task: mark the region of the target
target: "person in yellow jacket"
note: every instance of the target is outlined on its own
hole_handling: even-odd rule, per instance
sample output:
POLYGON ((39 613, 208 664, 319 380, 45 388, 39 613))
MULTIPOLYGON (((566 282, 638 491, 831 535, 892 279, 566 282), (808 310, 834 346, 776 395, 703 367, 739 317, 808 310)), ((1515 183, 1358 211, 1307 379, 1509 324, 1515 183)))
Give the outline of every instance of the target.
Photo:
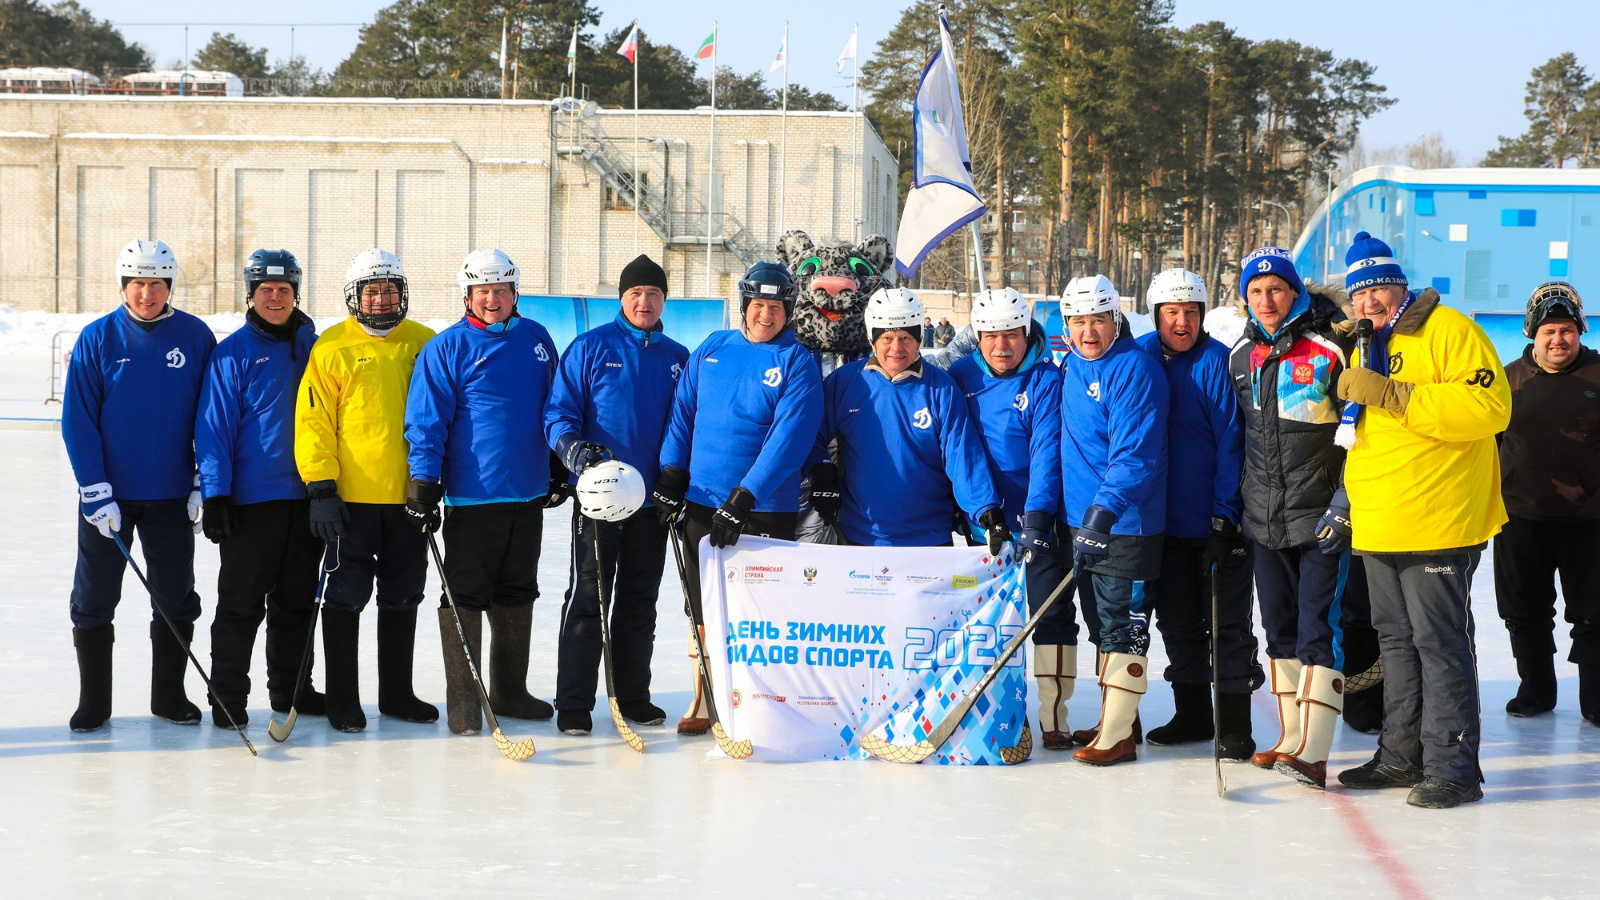
POLYGON ((1349 547, 1364 557, 1374 625, 1378 631, 1385 678, 1384 726, 1375 758, 1338 778, 1350 789, 1412 787, 1407 803, 1424 808, 1449 808, 1482 798, 1479 756, 1481 721, 1469 590, 1482 549, 1508 519, 1501 497, 1499 460, 1495 438, 1510 422, 1511 397, 1496 350, 1482 329, 1464 314, 1442 305, 1437 291, 1412 292, 1388 245, 1362 231, 1348 252, 1346 286, 1358 318, 1371 321, 1372 338, 1358 342, 1358 360, 1339 378, 1338 395, 1348 402, 1337 440, 1349 448, 1343 483, 1318 529, 1325 553, 1349 547))
POLYGON ((418 609, 424 594, 427 559, 426 538, 408 520, 405 507, 409 477, 404 417, 410 378, 418 352, 435 334, 430 328, 407 319, 407 283, 399 260, 386 250, 374 249, 357 254, 348 270, 344 297, 351 316, 326 330, 313 345, 296 404, 295 458, 301 478, 307 482, 312 530, 335 550, 336 561, 325 578, 323 623, 327 715, 331 726, 342 732, 361 732, 367 723, 360 704, 357 658, 360 615, 377 587, 379 712, 408 722, 431 723, 438 719, 438 708, 415 697, 412 686, 413 652, 418 609))

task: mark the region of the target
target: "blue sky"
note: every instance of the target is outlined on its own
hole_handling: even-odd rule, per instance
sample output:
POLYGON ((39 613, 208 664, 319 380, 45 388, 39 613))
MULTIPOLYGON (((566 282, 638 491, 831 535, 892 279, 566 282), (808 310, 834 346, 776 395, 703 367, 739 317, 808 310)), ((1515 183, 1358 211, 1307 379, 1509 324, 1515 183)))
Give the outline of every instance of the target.
MULTIPOLYGON (((1559 52, 1573 51, 1600 76, 1600 54, 1585 53, 1590 42, 1579 38, 1600 32, 1600 3, 1575 0, 1533 0, 1515 5, 1485 0, 1391 0, 1381 3, 1312 4, 1247 0, 1177 0, 1175 23, 1182 26, 1217 18, 1251 39, 1292 38, 1377 64, 1378 78, 1400 102, 1366 124, 1363 136, 1369 149, 1402 144, 1430 132, 1439 132, 1465 165, 1476 161, 1501 135, 1521 132, 1524 85, 1531 69, 1559 52)), ((191 22, 187 39, 192 53, 216 31, 231 31, 255 44, 268 46, 272 58, 288 56, 291 31, 285 27, 240 27, 239 23, 364 23, 387 3, 375 0, 277 0, 272 4, 202 2, 198 0, 81 0, 95 14, 118 23, 191 22)), ((669 4, 639 0, 596 0, 602 12, 601 33, 638 18, 655 39, 692 52, 718 20, 721 38, 720 61, 740 71, 767 70, 782 38, 782 6, 745 0, 676 0, 669 4)), ((904 5, 894 0, 811 0, 791 7, 790 50, 793 82, 849 100, 849 73, 835 74, 835 61, 856 22, 860 23, 863 59, 892 26, 904 5)), ((317 67, 331 68, 347 55, 356 40, 357 26, 295 28, 293 49, 317 67)), ((126 24, 123 33, 147 46, 161 64, 184 56, 184 28, 126 24)))

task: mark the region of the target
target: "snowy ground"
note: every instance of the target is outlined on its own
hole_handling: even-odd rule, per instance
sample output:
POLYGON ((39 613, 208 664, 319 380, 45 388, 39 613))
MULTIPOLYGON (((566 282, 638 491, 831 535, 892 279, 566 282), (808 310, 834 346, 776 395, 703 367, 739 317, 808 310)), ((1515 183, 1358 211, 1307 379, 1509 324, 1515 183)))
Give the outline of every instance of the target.
MULTIPOLYGON (((262 754, 253 759, 230 730, 169 725, 148 716, 148 607, 138 581, 128 577, 117 642, 114 717, 108 731, 74 736, 65 726, 76 700, 76 672, 66 609, 73 560, 74 486, 58 433, 0 428, 0 508, 7 537, 0 559, 0 685, 0 860, 5 896, 438 895, 849 897, 1033 897, 1064 893, 1101 896, 1596 897, 1600 886, 1590 867, 1600 803, 1600 731, 1577 716, 1574 669, 1561 662, 1561 703, 1554 715, 1515 721, 1501 712, 1516 683, 1486 561, 1476 580, 1484 706, 1486 800, 1449 812, 1407 808, 1403 791, 1317 793, 1250 766, 1228 765, 1228 795, 1215 796, 1209 747, 1142 748, 1138 763, 1098 770, 1044 750, 1016 768, 901 767, 879 762, 770 764, 710 758, 708 738, 680 739, 668 727, 639 729, 649 746, 641 756, 622 745, 603 714, 590 738, 560 736, 551 723, 504 722, 511 738, 534 737, 539 754, 523 764, 504 760, 486 736, 456 737, 444 727, 394 723, 376 715, 373 616, 366 616, 362 678, 370 725, 360 736, 331 733, 321 718, 303 718, 288 744, 270 741, 259 642, 248 732, 262 754)), ((553 688, 555 637, 568 551, 564 508, 548 527, 530 687, 548 699, 553 688)), ((659 606, 655 697, 674 720, 690 698, 680 591, 669 569, 659 606)), ((431 601, 424 606, 416 654, 418 694, 443 704, 442 666, 431 601)), ((27 400, 33 364, 0 334, 0 397, 27 400)), ((1330 769, 1359 764, 1370 756, 1376 739, 1340 728, 1330 769)), ((208 624, 213 604, 217 554, 201 540, 196 566, 208 624)), ((1163 722, 1172 711, 1169 691, 1155 684, 1143 707, 1146 724, 1163 722)), ((1258 692, 1255 705, 1257 742, 1275 739, 1271 700, 1258 692)), ((1070 705, 1077 727, 1096 719, 1097 692, 1084 687, 1070 705)), ((208 639, 201 628, 195 650, 207 660, 208 639)), ((204 695, 191 673, 190 698, 204 695)))

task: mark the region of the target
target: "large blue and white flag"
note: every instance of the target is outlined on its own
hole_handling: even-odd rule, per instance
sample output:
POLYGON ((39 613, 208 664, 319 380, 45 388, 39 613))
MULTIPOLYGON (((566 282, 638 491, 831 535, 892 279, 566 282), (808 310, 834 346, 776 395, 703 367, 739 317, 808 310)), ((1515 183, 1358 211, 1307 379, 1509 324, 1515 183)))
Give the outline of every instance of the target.
MULTIPOLYGON (((701 542, 703 609, 716 709, 729 739, 753 745, 752 760, 821 760, 866 759, 860 739, 870 733, 891 744, 910 745, 927 737, 996 660, 1024 624, 1026 592, 1022 567, 1011 546, 992 558, 984 547, 884 548, 791 543, 746 535, 734 546, 718 549, 701 542)), ((931 763, 975 765, 1010 763, 1027 756, 1027 687, 1022 654, 1014 655, 931 763)))
POLYGON ((902 215, 897 238, 896 268, 904 279, 912 278, 928 253, 948 236, 985 214, 986 206, 974 187, 968 143, 959 94, 956 64, 947 22, 941 5, 939 14, 940 46, 923 71, 913 108, 914 143, 913 182, 902 215))

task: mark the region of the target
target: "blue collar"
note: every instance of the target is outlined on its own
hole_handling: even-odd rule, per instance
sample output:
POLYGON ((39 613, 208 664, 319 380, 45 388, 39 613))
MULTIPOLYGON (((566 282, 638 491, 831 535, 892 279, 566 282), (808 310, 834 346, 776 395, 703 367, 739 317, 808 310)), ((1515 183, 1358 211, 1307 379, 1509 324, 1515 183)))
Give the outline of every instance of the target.
POLYGON ((613 322, 628 335, 645 346, 649 346, 651 342, 649 337, 653 334, 664 334, 664 326, 661 320, 658 320, 654 328, 647 332, 632 325, 627 319, 624 313, 619 311, 613 322))
POLYGON ((1007 378, 1024 374, 1040 362, 1044 357, 1046 350, 1046 344, 1041 327, 1036 324, 1029 329, 1028 343, 1023 360, 1015 369, 1003 374, 998 374, 994 372, 982 355, 981 349, 973 351, 972 355, 981 371, 988 377, 1007 378))

